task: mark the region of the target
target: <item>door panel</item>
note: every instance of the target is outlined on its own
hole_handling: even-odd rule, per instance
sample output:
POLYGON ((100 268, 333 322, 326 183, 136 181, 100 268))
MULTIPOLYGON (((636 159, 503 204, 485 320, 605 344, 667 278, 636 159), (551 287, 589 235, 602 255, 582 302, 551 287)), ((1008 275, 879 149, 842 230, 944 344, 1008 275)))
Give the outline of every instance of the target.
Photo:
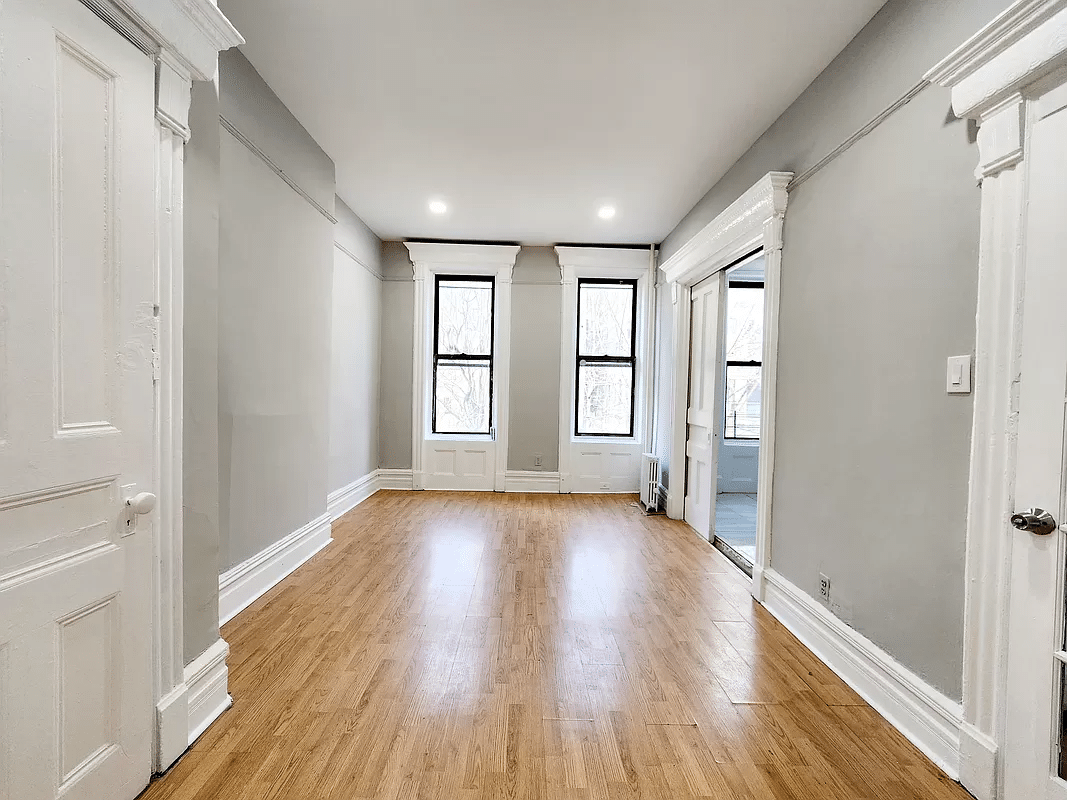
MULTIPOLYGON (((1063 495, 1064 421, 1067 378, 1067 261, 1067 112, 1060 111, 1036 122, 1031 139, 1022 342, 1016 508, 1039 507, 1051 511, 1060 523, 1066 521, 1063 495)), ((1008 689, 1004 768, 1006 800, 1067 800, 1066 770, 1060 766, 1059 740, 1063 730, 1064 698, 1061 688, 1065 666, 1064 617, 1065 544, 1062 529, 1044 537, 1008 527, 1004 535, 1012 536, 1011 591, 1007 661, 1008 689)))
POLYGON ((152 730, 151 653, 152 521, 127 514, 124 497, 153 486, 154 208, 155 133, 154 63, 79 3, 68 0, 6 0, 0 7, 0 120, 0 434, 0 760, 0 797, 22 800, 133 798, 150 777, 152 730))
POLYGON ((718 273, 692 289, 691 300, 690 375, 687 442, 686 447, 687 466, 685 512, 685 521, 703 536, 711 540, 714 535, 714 510, 717 475, 716 460, 721 431, 720 421, 722 412, 720 362, 725 294, 725 273, 718 273))

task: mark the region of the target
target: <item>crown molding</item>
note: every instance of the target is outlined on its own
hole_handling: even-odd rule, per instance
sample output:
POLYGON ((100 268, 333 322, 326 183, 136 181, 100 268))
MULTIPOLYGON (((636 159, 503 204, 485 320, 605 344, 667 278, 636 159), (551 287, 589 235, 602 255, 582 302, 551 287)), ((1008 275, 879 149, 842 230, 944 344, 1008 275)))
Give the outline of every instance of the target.
MULTIPOLYGON (((787 188, 794 177, 792 172, 769 172, 725 210, 678 249, 661 267, 667 281, 691 284, 705 274, 710 274, 744 253, 745 248, 754 248, 764 244, 764 225, 784 216, 788 198, 787 188)), ((775 239, 780 243, 780 235, 775 239)))
POLYGON ((128 17, 162 49, 174 53, 196 80, 211 80, 216 73, 218 52, 243 44, 245 40, 212 0, 97 0, 92 6, 101 7, 105 1, 128 17))
POLYGON ((439 266, 446 265, 450 268, 459 269, 513 267, 520 248, 518 245, 491 245, 446 243, 404 242, 413 263, 417 265, 439 266))
POLYGON ((1056 68, 1067 55, 1067 0, 1019 0, 927 73, 926 80, 951 89, 953 110, 960 117, 979 118, 1012 94, 1056 68))
POLYGON ((650 249, 555 246, 555 250, 564 276, 570 275, 572 280, 574 276, 589 277, 640 278, 647 274, 650 268, 650 249))

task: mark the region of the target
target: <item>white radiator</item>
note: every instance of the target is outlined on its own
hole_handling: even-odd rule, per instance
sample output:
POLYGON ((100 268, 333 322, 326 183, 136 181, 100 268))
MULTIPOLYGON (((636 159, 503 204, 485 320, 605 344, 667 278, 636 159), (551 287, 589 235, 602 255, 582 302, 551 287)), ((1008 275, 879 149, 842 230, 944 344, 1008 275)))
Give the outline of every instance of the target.
POLYGON ((659 459, 654 455, 646 453, 641 456, 640 490, 640 500, 647 513, 658 511, 659 505, 659 459))

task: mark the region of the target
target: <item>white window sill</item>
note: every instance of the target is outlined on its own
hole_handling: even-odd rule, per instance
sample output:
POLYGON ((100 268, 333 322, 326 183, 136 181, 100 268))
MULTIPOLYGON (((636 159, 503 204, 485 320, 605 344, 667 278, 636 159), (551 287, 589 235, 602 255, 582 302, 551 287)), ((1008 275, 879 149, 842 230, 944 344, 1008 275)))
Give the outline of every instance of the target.
POLYGON ((494 436, 487 434, 445 434, 427 433, 424 438, 427 441, 467 441, 490 442, 495 441, 494 436))
POLYGON ((574 436, 571 440, 572 444, 592 444, 596 443, 605 444, 615 444, 640 445, 641 443, 637 438, 633 437, 592 436, 574 436))

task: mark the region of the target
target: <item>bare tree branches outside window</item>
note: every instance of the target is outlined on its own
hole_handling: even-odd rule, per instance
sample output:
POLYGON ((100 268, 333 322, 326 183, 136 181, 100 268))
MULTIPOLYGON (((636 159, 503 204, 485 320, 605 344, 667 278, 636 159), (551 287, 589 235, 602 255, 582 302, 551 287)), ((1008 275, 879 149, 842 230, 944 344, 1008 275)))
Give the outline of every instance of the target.
POLYGON ((492 396, 494 284, 493 278, 437 276, 435 296, 435 327, 433 432, 438 433, 460 433, 489 434, 492 426, 491 401, 492 396))
POLYGON ((576 412, 575 431, 577 435, 632 435, 635 374, 635 352, 634 329, 636 314, 636 281, 579 279, 578 290, 578 329, 576 377, 576 412))
POLYGON ((726 347, 726 403, 725 436, 729 439, 758 439, 760 422, 764 298, 764 286, 760 283, 730 283, 727 293, 726 347))

